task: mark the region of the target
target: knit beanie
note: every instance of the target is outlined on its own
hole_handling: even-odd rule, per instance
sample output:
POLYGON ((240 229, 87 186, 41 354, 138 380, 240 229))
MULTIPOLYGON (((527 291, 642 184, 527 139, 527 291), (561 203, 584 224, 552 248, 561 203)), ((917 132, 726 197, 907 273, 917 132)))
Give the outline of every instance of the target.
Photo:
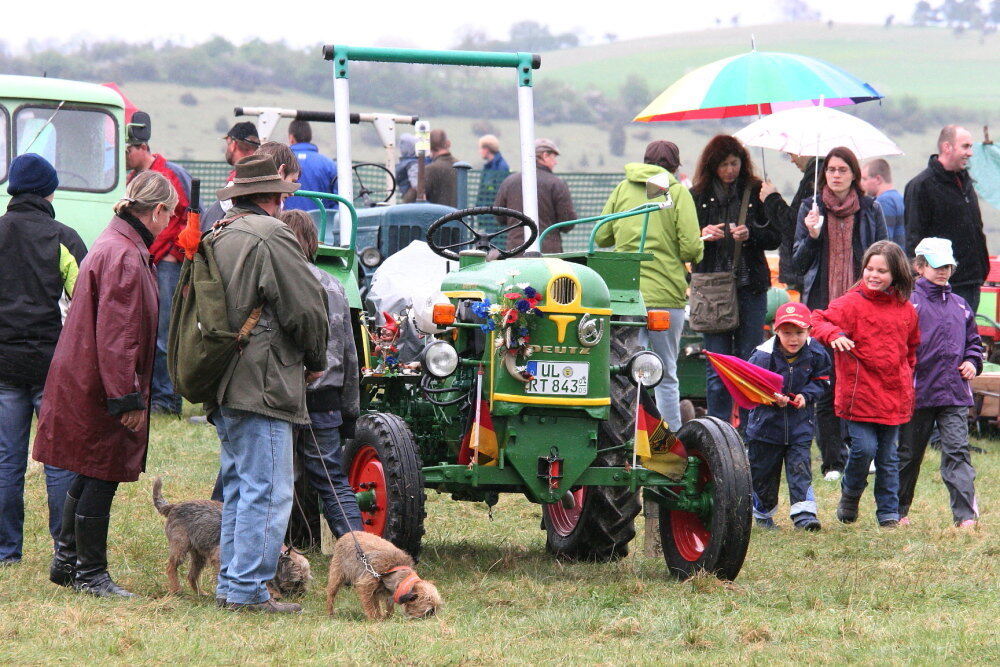
POLYGON ((644 156, 644 163, 651 164, 660 166, 672 173, 676 171, 680 164, 679 150, 676 144, 672 142, 663 140, 656 140, 647 145, 644 156))
POLYGON ((15 158, 10 165, 8 176, 8 194, 15 195, 26 193, 34 194, 42 197, 47 197, 55 191, 59 184, 57 173, 53 166, 42 156, 32 153, 26 153, 15 158))

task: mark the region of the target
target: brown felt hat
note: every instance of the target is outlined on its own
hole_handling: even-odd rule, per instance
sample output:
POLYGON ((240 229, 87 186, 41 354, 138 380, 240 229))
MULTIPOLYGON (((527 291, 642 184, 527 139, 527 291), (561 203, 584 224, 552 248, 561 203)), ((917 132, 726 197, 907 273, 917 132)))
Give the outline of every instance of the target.
POLYGON ((274 161, 270 156, 253 154, 242 159, 235 164, 235 176, 232 185, 217 191, 218 200, 224 200, 247 195, 269 193, 292 193, 299 189, 299 184, 282 180, 274 161))

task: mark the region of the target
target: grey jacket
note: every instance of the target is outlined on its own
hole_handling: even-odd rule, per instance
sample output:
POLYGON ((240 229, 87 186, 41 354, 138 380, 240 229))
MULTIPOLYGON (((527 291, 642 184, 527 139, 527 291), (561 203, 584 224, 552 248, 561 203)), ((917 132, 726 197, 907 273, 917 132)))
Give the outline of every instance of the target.
POLYGON ((209 415, 216 404, 305 425, 309 423, 306 407, 304 370, 321 371, 326 369, 326 350, 329 327, 324 289, 313 275, 294 235, 286 225, 258 209, 254 212, 235 206, 228 212, 227 218, 252 213, 229 224, 213 238, 212 244, 226 292, 228 318, 233 331, 239 331, 255 306, 263 305, 263 313, 241 353, 235 357, 220 384, 215 404, 205 404, 209 415))
POLYGON ((329 337, 326 351, 327 369, 323 376, 307 387, 307 405, 310 412, 315 412, 339 409, 344 423, 340 429, 343 438, 353 438, 354 425, 360 413, 359 390, 359 365, 352 327, 350 310, 344 290, 341 284, 329 274, 310 263, 309 268, 326 292, 329 323, 329 337))

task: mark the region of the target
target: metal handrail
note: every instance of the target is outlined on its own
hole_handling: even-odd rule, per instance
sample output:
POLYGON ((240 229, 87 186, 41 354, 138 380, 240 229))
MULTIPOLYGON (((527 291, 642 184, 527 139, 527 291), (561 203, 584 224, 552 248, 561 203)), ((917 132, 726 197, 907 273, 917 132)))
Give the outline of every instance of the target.
MULTIPOLYGON (((351 251, 355 251, 355 245, 358 223, 358 217, 353 203, 340 195, 322 192, 299 190, 293 193, 294 196, 302 196, 313 200, 317 205, 320 211, 319 238, 324 243, 327 220, 327 210, 322 200, 332 200, 345 205, 350 214, 352 223, 349 248, 351 251)), ((343 239, 340 239, 342 245, 343 239)))
POLYGON ((562 222, 551 225, 541 232, 538 238, 539 247, 547 234, 562 227, 593 222, 597 223, 591 231, 588 249, 589 254, 594 252, 596 234, 598 229, 604 224, 611 221, 644 214, 643 226, 640 241, 639 252, 643 252, 646 238, 649 218, 650 213, 667 208, 667 203, 649 202, 624 212, 607 215, 594 216, 575 220, 562 222))

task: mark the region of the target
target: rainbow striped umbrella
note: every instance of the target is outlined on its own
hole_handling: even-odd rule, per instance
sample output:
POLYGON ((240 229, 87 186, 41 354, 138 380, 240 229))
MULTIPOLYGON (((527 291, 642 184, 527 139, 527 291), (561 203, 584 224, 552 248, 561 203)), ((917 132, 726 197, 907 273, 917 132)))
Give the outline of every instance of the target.
POLYGON ((664 91, 632 120, 642 122, 712 119, 750 115, 765 115, 784 109, 818 104, 821 98, 825 98, 823 105, 829 107, 856 104, 884 97, 870 85, 828 63, 801 55, 753 50, 749 53, 716 61, 688 73, 664 91))
POLYGON ((716 373, 739 407, 749 410, 758 405, 773 405, 777 397, 781 395, 784 379, 780 374, 764 369, 737 357, 712 352, 705 350, 705 354, 716 373))

